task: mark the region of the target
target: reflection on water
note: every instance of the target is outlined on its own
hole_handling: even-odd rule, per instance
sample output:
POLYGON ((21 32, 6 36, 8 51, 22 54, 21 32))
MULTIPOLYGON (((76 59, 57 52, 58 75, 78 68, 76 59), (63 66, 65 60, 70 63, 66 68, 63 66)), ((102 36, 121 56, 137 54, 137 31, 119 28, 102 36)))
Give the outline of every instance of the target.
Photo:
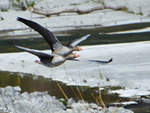
MULTIPOLYGON (((20 86, 23 93, 24 92, 26 91, 30 93, 36 91, 48 91, 51 96, 55 96, 57 98, 64 98, 62 93, 58 87, 55 80, 54 82, 53 80, 41 77, 39 77, 35 78, 33 75, 17 73, 4 72, 0 72, 0 87, 13 86, 20 86)), ((67 85, 60 82, 58 82, 61 86, 66 94, 68 98, 74 98, 72 99, 77 100, 81 99, 80 92, 81 94, 84 100, 88 102, 92 102, 96 103, 96 99, 94 98, 98 97, 99 93, 98 92, 98 87, 93 88, 82 86, 67 86, 67 85), (79 88, 80 94, 78 91, 78 87, 79 88)), ((105 103, 105 104, 109 104, 113 102, 118 102, 119 100, 123 101, 127 101, 128 100, 124 98, 120 98, 116 95, 110 94, 107 93, 108 89, 107 88, 103 91, 102 92, 102 96, 105 103)))

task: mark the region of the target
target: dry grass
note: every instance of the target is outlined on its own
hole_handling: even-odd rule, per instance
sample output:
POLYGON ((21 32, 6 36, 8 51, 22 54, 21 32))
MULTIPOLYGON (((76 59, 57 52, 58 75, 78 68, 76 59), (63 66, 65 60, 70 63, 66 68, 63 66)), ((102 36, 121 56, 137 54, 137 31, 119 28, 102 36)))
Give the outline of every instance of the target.
POLYGON ((84 102, 84 99, 78 87, 76 87, 78 93, 82 101, 83 100, 84 102))
POLYGON ((102 98, 102 93, 100 89, 101 87, 101 86, 100 82, 101 84, 100 80, 103 79, 103 76, 101 72, 100 73, 99 86, 99 91, 98 89, 99 93, 98 99, 104 109, 107 110, 107 108, 102 98))
MULTIPOLYGON (((104 101, 103 100, 102 93, 100 89, 101 89, 101 84, 100 83, 102 82, 100 82, 103 78, 103 76, 101 72, 99 78, 100 78, 98 89, 99 87, 98 92, 98 96, 95 96, 94 93, 91 93, 92 98, 94 99, 97 105, 102 107, 105 111, 105 113, 109 112, 108 111, 107 107, 106 106, 104 101)), ((83 95, 79 88, 80 87, 76 87, 74 90, 73 87, 71 87, 71 91, 72 91, 74 96, 81 100, 83 100, 84 103, 85 101, 83 97, 83 95)), ((68 103, 69 99, 67 95, 59 83, 56 81, 56 83, 59 89, 68 103)), ((117 108, 113 110, 112 113, 116 113, 118 109, 117 108)), ((70 107, 72 108, 71 104, 70 107)), ((98 112, 100 113, 100 111, 98 112)))
POLYGON ((69 99, 64 91, 59 83, 56 81, 56 83, 61 92, 66 100, 69 101, 69 99))
MULTIPOLYGON (((99 94, 100 95, 96 96, 92 93, 91 95, 96 102, 96 104, 100 106, 101 105, 106 111, 107 109, 107 108, 102 98, 102 93, 100 89, 101 87, 99 84, 99 88, 98 92, 99 90, 99 94)), ((85 101, 81 92, 79 88, 77 87, 76 86, 77 94, 76 91, 75 92, 73 88, 71 88, 71 90, 76 97, 84 101, 82 102, 86 102, 85 101)), ((59 89, 68 103, 69 99, 67 95, 59 83, 56 81, 56 83, 59 89)), ((101 73, 100 74, 100 79, 103 79, 103 77, 101 73)))

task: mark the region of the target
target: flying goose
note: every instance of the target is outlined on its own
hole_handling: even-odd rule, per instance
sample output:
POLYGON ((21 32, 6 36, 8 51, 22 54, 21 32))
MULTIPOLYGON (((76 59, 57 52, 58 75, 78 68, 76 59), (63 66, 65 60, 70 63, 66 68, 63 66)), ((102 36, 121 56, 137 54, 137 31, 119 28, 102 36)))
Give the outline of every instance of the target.
POLYGON ((30 53, 38 57, 39 57, 40 60, 36 60, 35 62, 39 64, 41 64, 48 67, 54 67, 58 66, 62 64, 67 60, 73 60, 77 61, 74 59, 80 56, 77 54, 71 54, 65 57, 60 55, 54 54, 49 54, 39 51, 40 50, 31 49, 19 46, 15 46, 18 48, 25 51, 30 53))
POLYGON ((86 35, 75 40, 69 44, 67 45, 69 46, 62 45, 62 43, 57 39, 52 32, 39 24, 30 20, 25 19, 20 17, 17 17, 17 20, 23 23, 36 31, 41 35, 42 35, 45 40, 46 40, 50 47, 50 50, 51 48, 53 54, 56 54, 61 55, 65 57, 70 54, 74 51, 78 51, 82 50, 82 48, 78 46, 77 45, 88 38, 89 36, 90 38, 90 34, 86 35))
POLYGON ((31 49, 19 46, 15 46, 18 48, 25 51, 30 53, 38 57, 39 57, 40 60, 36 60, 35 62, 39 64, 41 64, 47 67, 54 67, 58 66, 62 64, 67 60, 79 61, 83 62, 81 61, 88 62, 94 62, 100 64, 106 64, 112 62, 112 57, 111 59, 107 61, 93 60, 84 60, 74 59, 80 56, 79 55, 74 53, 75 54, 71 54, 65 57, 60 55, 54 54, 49 54, 39 51, 40 50, 31 49))

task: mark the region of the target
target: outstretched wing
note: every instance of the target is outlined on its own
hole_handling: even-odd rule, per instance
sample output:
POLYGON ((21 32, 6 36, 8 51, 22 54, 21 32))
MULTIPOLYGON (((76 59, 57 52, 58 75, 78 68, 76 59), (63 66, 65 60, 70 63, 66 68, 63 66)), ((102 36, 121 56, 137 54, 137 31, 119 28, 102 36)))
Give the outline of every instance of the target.
POLYGON ((37 23, 30 20, 25 19, 20 17, 17 17, 17 20, 21 22, 30 27, 36 31, 41 35, 42 35, 49 45, 52 51, 54 51, 54 50, 62 48, 62 45, 59 40, 55 37, 53 33, 44 27, 37 23))
POLYGON ((85 40, 92 35, 90 34, 83 36, 75 40, 69 44, 70 47, 74 47, 78 45, 80 43, 85 40))
POLYGON ((47 54, 37 50, 33 49, 31 49, 19 46, 15 46, 20 49, 28 52, 35 55, 40 58, 53 58, 53 55, 51 54, 47 54))

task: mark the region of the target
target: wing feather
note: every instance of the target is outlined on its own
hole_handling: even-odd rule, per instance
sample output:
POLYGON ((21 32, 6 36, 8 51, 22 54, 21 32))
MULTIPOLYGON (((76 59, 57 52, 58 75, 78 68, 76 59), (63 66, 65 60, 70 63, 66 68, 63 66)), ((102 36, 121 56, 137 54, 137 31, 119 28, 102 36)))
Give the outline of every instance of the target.
POLYGON ((53 33, 44 27, 37 23, 30 20, 25 19, 20 17, 17 17, 17 20, 23 23, 36 31, 41 35, 42 35, 45 40, 46 40, 50 47, 53 52, 54 50, 62 48, 62 45, 59 40, 55 37, 53 33))

